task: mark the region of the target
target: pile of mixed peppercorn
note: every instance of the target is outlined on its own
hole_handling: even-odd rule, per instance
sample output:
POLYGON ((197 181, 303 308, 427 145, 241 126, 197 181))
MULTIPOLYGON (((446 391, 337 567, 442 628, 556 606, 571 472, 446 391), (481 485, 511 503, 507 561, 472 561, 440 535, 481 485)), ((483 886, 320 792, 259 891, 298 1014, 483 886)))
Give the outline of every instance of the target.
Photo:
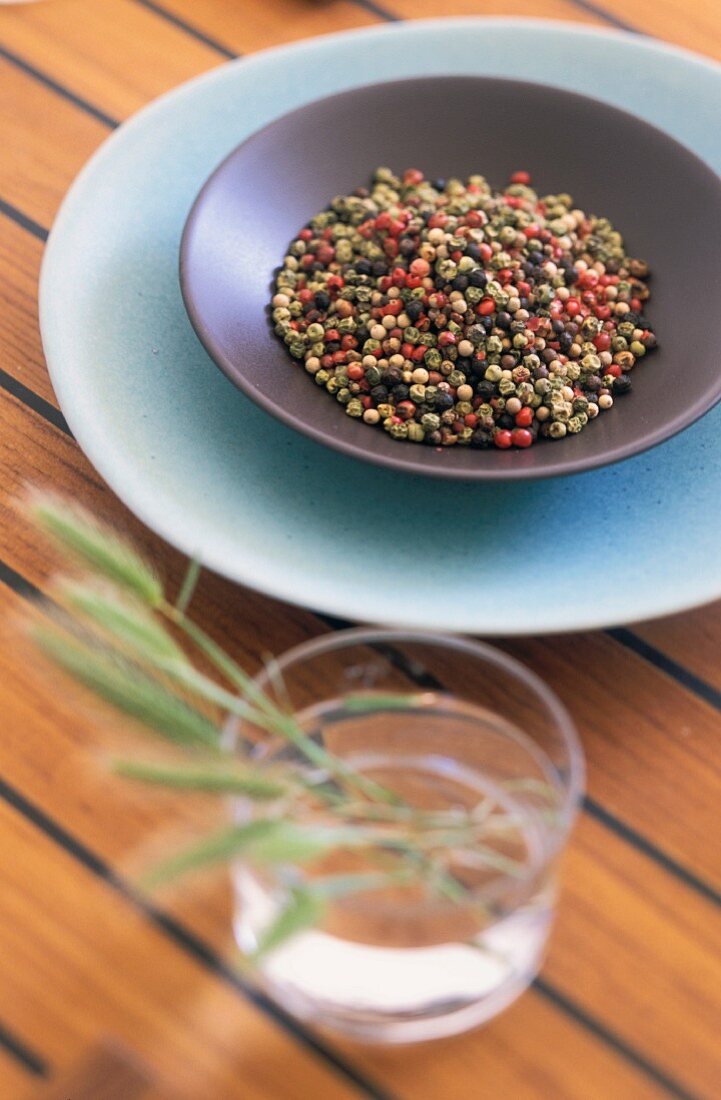
POLYGON ((631 387, 630 370, 657 342, 641 312, 648 296, 646 263, 627 257, 621 236, 606 219, 575 209, 569 194, 537 196, 527 172, 515 172, 504 191, 493 191, 482 176, 428 182, 420 171, 409 168, 400 179, 383 167, 375 173, 371 189, 334 199, 327 210, 314 217, 291 244, 276 281, 271 310, 276 332, 313 378, 340 402, 348 415, 384 428, 393 438, 437 446, 528 447, 539 437, 557 439, 579 431, 631 387))

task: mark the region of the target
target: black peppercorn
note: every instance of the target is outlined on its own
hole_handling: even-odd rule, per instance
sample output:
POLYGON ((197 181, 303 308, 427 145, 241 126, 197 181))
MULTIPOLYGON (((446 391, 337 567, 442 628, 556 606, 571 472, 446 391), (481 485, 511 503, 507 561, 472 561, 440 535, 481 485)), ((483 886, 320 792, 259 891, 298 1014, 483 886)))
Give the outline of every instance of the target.
POLYGON ((477 448, 485 449, 493 445, 493 433, 484 429, 476 429, 471 437, 470 443, 472 447, 477 448))
POLYGON ((454 398, 448 393, 442 391, 437 394, 435 402, 435 410, 442 412, 454 407, 454 398))
POLYGON ((632 387, 631 379, 626 375, 620 375, 619 377, 615 378, 612 389, 615 396, 619 396, 624 395, 630 392, 632 387))

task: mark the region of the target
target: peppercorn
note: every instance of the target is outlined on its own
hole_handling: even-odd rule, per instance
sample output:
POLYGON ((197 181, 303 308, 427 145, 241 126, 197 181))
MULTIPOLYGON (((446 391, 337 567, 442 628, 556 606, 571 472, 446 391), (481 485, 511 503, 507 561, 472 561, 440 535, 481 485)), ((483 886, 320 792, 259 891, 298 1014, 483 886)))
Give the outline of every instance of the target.
POLYGON ((516 176, 505 192, 495 194, 481 176, 439 182, 445 191, 436 192, 415 168, 397 178, 387 169, 378 169, 370 186, 334 200, 289 245, 276 281, 272 304, 273 330, 310 375, 347 409, 370 425, 380 423, 392 437, 438 446, 483 445, 483 431, 499 446, 521 446, 530 445, 538 435, 556 439, 577 432, 631 388, 626 374, 657 344, 641 305, 648 299, 647 264, 626 255, 621 237, 606 219, 577 211, 568 195, 537 196, 527 176, 516 176), (423 427, 423 417, 436 417, 423 427))

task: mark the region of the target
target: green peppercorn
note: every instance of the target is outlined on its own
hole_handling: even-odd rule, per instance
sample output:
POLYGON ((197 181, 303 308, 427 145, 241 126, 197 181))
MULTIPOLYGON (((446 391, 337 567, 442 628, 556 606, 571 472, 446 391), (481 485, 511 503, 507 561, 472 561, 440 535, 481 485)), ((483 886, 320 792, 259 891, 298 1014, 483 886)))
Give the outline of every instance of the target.
POLYGON ((433 432, 439 430, 441 423, 440 417, 434 413, 425 413, 421 419, 421 425, 425 432, 433 432))

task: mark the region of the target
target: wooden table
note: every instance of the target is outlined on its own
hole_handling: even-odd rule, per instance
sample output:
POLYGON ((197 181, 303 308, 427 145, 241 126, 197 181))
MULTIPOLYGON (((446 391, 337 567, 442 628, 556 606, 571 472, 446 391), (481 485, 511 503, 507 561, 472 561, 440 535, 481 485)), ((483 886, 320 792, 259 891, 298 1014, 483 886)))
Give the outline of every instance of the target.
MULTIPOLYGON (((13 508, 26 480, 65 491, 137 534, 175 585, 183 567, 177 555, 136 522, 103 485, 68 433, 48 380, 38 335, 36 288, 44 241, 60 201, 76 172, 113 127, 159 93, 240 53, 323 32, 412 17, 472 13, 546 16, 652 34, 721 58, 721 6, 713 0, 426 0, 56 0, 0 8, 0 151, 0 509, 0 607, 4 626, 0 655, 0 1097, 187 1097, 220 1100, 348 1100, 355 1098, 526 1100, 638 1100, 721 1096, 719 915, 721 872, 718 765, 721 694, 721 608, 717 606, 628 630, 512 642, 507 647, 563 693, 580 728, 589 762, 589 794, 568 857, 558 923, 542 978, 511 1010, 482 1031, 443 1044, 408 1050, 363 1049, 312 1035, 244 986, 222 962, 229 935, 229 898, 224 888, 202 897, 163 900, 153 909, 138 901, 127 881, 131 859, 149 835, 188 816, 186 806, 169 793, 153 797, 109 776, 98 749, 106 744, 108 722, 38 670, 14 630, 15 613, 45 584, 55 565, 13 508), (114 1070, 108 1040, 141 1058, 143 1069, 114 1070), (65 1079, 74 1062, 99 1061, 91 1086, 87 1068, 65 1079)), ((328 628, 318 618, 206 575, 193 607, 205 625, 253 670, 265 650, 279 650, 328 628)))

